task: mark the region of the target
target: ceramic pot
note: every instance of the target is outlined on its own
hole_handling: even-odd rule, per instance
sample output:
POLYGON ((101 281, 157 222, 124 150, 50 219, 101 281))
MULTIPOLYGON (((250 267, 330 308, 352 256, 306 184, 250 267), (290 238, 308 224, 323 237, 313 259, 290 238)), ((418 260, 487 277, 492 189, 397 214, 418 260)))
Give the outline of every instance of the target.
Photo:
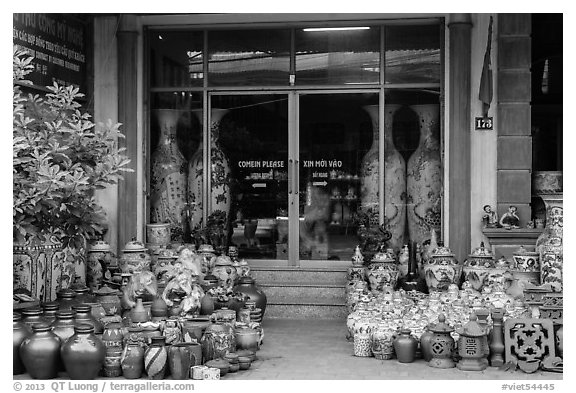
POLYGON ((106 348, 102 341, 94 335, 94 326, 86 324, 75 326, 75 334, 68 339, 61 347, 61 355, 66 371, 71 379, 76 380, 80 379, 85 380, 95 379, 103 365, 106 352, 106 348))
POLYGON ((100 303, 103 308, 106 315, 109 316, 116 315, 120 315, 121 309, 121 301, 119 295, 119 291, 112 289, 105 285, 99 290, 95 292, 97 302, 100 303))
POLYGON ((125 379, 136 379, 141 378, 144 367, 144 348, 139 343, 135 342, 129 342, 125 347, 122 355, 121 360, 122 373, 125 379))
POLYGON ((394 289, 398 279, 399 274, 398 267, 396 264, 394 259, 383 253, 377 253, 367 267, 366 273, 372 293, 379 293, 388 287, 394 289))
POLYGON ((168 316, 168 307, 166 303, 161 296, 156 296, 154 300, 151 305, 150 312, 152 321, 165 320, 168 316))
POLYGON ((262 318, 264 315, 266 310, 267 302, 267 297, 265 293, 257 286, 255 281, 252 277, 246 276, 240 278, 236 287, 233 288, 234 292, 238 292, 243 294, 249 297, 249 300, 255 302, 257 308, 262 309, 262 318))
POLYGON ((16 375, 25 373, 25 369, 21 359, 19 350, 21 344, 24 340, 32 335, 32 331, 30 327, 21 321, 21 317, 18 313, 13 313, 13 375, 16 375))
POLYGON ((235 339, 233 330, 227 325, 221 322, 216 322, 207 327, 201 340, 203 359, 206 361, 222 357, 226 354, 235 350, 235 339))
POLYGON ((112 263, 112 252, 109 244, 102 240, 99 240, 89 246, 87 253, 86 264, 86 283, 92 292, 97 291, 102 285, 105 278, 110 280, 110 274, 107 270, 112 263))
POLYGON ((259 348, 259 344, 260 334, 256 330, 249 328, 238 328, 235 330, 236 340, 236 345, 237 349, 243 349, 257 351, 259 348))
POLYGON ((215 359, 213 360, 207 361, 205 365, 210 368, 215 368, 220 370, 220 376, 223 376, 229 372, 230 364, 229 362, 223 359, 215 359))
POLYGON ((51 327, 45 323, 33 325, 32 329, 33 333, 22 341, 19 351, 20 357, 24 366, 31 378, 36 379, 52 379, 57 377, 60 354, 60 349, 61 341, 55 334, 51 332, 51 327))
POLYGON ((53 302, 44 303, 42 306, 43 312, 43 316, 44 320, 48 322, 50 324, 54 322, 57 310, 59 309, 59 305, 57 302, 53 301, 53 302))
POLYGON ((354 356, 361 357, 372 357, 372 343, 370 334, 364 333, 355 333, 354 336, 354 356))
POLYGON ((76 298, 76 293, 70 289, 63 289, 59 291, 58 290, 57 299, 56 301, 59 305, 59 309, 62 310, 72 310, 72 306, 78 304, 80 304, 76 301, 75 296, 76 298))
POLYGON ((106 352, 120 352, 123 350, 124 334, 124 330, 123 325, 119 322, 110 322, 106 327, 103 332, 102 337, 102 341, 106 348, 106 352))
POLYGON ((520 248, 514 252, 513 257, 512 255, 514 266, 513 264, 514 269, 520 272, 536 272, 540 273, 540 269, 539 254, 536 252, 531 252, 527 250, 521 245, 520 248))
POLYGON ((143 271, 150 271, 151 257, 148 253, 148 250, 144 246, 144 244, 134 239, 125 245, 119 260, 120 267, 123 273, 128 273, 130 274, 139 273, 143 271))
POLYGON ((484 246, 483 241, 480 246, 472 251, 472 252, 463 263, 462 270, 463 268, 464 281, 468 281, 474 290, 481 292, 485 285, 487 285, 489 280, 489 275, 495 270, 495 261, 492 253, 490 249, 484 246))
POLYGON ((136 301, 136 305, 130 312, 130 318, 133 324, 134 323, 138 323, 147 322, 149 319, 148 313, 143 304, 142 298, 137 298, 136 301))
POLYGON ((203 315, 211 315, 214 311, 214 302, 212 298, 212 297, 207 294, 202 297, 201 301, 200 314, 203 315))
POLYGON ((402 329, 399 335, 394 339, 393 344, 396 355, 399 362, 404 363, 412 363, 415 359, 416 352, 418 345, 418 340, 411 335, 411 330, 407 329, 402 329))
POLYGON ((177 343, 179 344, 174 344, 168 347, 168 360, 170 373, 173 379, 190 379, 190 367, 201 364, 201 348, 199 344, 191 343, 177 343))
POLYGON ((387 360, 392 358, 393 354, 393 342, 394 330, 388 326, 383 324, 378 324, 375 328, 372 333, 371 349, 374 357, 380 360, 387 360))
POLYGON ((168 365, 168 354, 165 345, 165 338, 161 335, 160 337, 151 337, 151 344, 145 352, 144 359, 144 367, 149 379, 153 379, 158 380, 163 379, 168 365))
POLYGON ((426 105, 413 105, 409 107, 418 115, 420 134, 419 145, 407 162, 407 178, 406 182, 407 200, 412 202, 407 206, 408 230, 410 240, 420 243, 427 239, 431 229, 439 230, 441 222, 441 204, 442 166, 440 156, 440 146, 438 137, 439 121, 439 105, 434 104, 426 105))
POLYGON ((170 223, 173 240, 183 240, 183 235, 185 231, 186 221, 185 211, 187 203, 187 194, 186 190, 187 178, 185 159, 177 144, 177 123, 183 113, 181 110, 167 109, 160 109, 153 111, 157 119, 160 132, 160 139, 158 145, 151 155, 151 223, 170 223))
POLYGON ((74 329, 75 324, 74 317, 74 313, 70 310, 59 310, 56 315, 56 319, 51 325, 53 333, 59 337, 62 343, 63 343, 74 334, 75 330, 74 329))
POLYGON ((432 359, 431 338, 432 338, 434 334, 430 331, 428 327, 427 327, 420 337, 420 349, 422 357, 426 362, 428 362, 432 359))
POLYGON ((462 267, 458 262, 449 248, 443 246, 437 248, 433 251, 432 255, 425 264, 424 270, 426 283, 430 291, 444 291, 448 289, 449 285, 454 284, 459 285, 459 283, 462 271, 462 267))
MULTIPOLYGON (((212 108, 211 112, 210 127, 210 152, 211 178, 210 185, 211 187, 210 200, 211 211, 215 211, 219 210, 225 212, 228 220, 231 205, 230 182, 230 169, 229 162, 220 147, 219 143, 220 123, 223 117, 228 113, 229 109, 222 109, 212 108)), ((194 230, 199 228, 202 222, 203 210, 203 186, 204 152, 203 145, 201 142, 196 151, 191 158, 188 165, 188 202, 190 205, 190 229, 194 230)), ((203 120, 202 109, 198 110, 192 110, 192 112, 197 118, 200 124, 203 124, 203 120)))
POLYGON ((549 284, 554 292, 562 292, 563 288, 563 196, 561 192, 557 194, 539 194, 546 206, 546 225, 544 230, 538 238, 536 242, 536 252, 538 252, 540 257, 541 284, 549 284))
POLYGON ((218 278, 218 286, 225 288, 232 288, 237 275, 236 269, 233 267, 231 259, 227 256, 223 255, 218 257, 212 270, 211 274, 218 278))
POLYGON ((22 322, 28 326, 31 330, 35 325, 42 324, 49 324, 48 320, 44 318, 42 309, 38 307, 34 307, 32 308, 28 308, 21 311, 22 317, 22 322))
POLYGON ((23 288, 30 292, 32 297, 41 301, 51 301, 55 299, 57 292, 61 289, 64 255, 61 251, 62 247, 60 243, 48 242, 42 243, 38 242, 33 244, 13 244, 13 289, 23 288))
POLYGON ((75 325, 86 324, 92 325, 94 328, 95 334, 103 334, 103 327, 102 323, 93 316, 91 312, 91 306, 83 304, 79 304, 72 307, 75 314, 74 319, 75 325))
POLYGON ((151 246, 155 246, 166 247, 170 244, 171 240, 171 223, 151 223, 146 225, 146 240, 151 246))
POLYGON ((182 331, 181 327, 180 318, 176 317, 171 317, 166 320, 164 325, 163 334, 165 338, 165 344, 168 346, 182 342, 182 331))
POLYGON ((184 342, 194 342, 192 341, 200 342, 205 331, 207 327, 211 325, 210 318, 208 317, 197 317, 193 318, 188 318, 183 321, 182 328, 183 338, 184 342))
POLYGON ((102 370, 103 376, 109 378, 113 378, 120 377, 122 374, 121 360, 122 350, 118 351, 107 351, 104 362, 102 370))

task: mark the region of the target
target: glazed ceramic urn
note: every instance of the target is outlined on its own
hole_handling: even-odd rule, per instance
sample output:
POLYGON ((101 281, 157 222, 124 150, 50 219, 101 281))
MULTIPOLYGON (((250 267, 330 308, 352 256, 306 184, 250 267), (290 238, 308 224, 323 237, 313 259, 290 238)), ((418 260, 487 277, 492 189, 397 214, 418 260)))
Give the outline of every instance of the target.
POLYGON ((217 258, 213 246, 209 244, 201 244, 198 249, 198 254, 203 257, 202 264, 202 275, 208 275, 212 269, 215 265, 216 259, 217 258))
POLYGON ((408 231, 410 240, 420 243, 427 239, 430 229, 440 230, 441 221, 441 199, 442 177, 442 167, 440 153, 440 145, 438 136, 439 124, 439 104, 426 104, 424 105, 413 105, 409 107, 418 115, 420 137, 418 146, 407 162, 406 188, 407 198, 411 203, 407 205, 408 231))
POLYGON ((162 335, 158 337, 151 337, 151 343, 145 352, 144 357, 144 367, 149 379, 159 380, 164 379, 165 373, 168 366, 168 353, 165 344, 165 339, 162 335))
POLYGON ((234 333, 231 327, 224 323, 220 322, 216 322, 207 327, 201 340, 203 359, 206 361, 222 357, 227 353, 235 351, 235 340, 234 333))
POLYGON ((554 292, 562 292, 563 288, 563 193, 557 193, 555 194, 538 194, 542 199, 546 206, 546 225, 544 230, 536 242, 536 250, 539 254, 540 258, 541 271, 540 280, 542 284, 549 284, 554 292))
POLYGON ((120 267, 123 273, 128 273, 132 274, 150 270, 151 258, 147 250, 142 242, 133 239, 126 244, 122 252, 119 262, 120 267))
POLYGON ((21 343, 28 337, 32 335, 32 331, 31 328, 24 324, 21 320, 21 316, 17 313, 13 313, 13 375, 23 374, 25 370, 24 366, 20 357, 20 353, 19 351, 21 343))
POLYGON ((367 267, 366 273, 371 291, 376 294, 381 292, 386 288, 394 288, 398 279, 399 274, 398 267, 395 260, 389 254, 382 252, 377 252, 367 267))
POLYGON ((87 251, 86 268, 86 284, 93 292, 99 289, 102 285, 104 279, 109 280, 111 277, 108 268, 112 263, 112 253, 110 245, 102 239, 91 244, 87 251))
POLYGON ((237 276, 237 272, 232 263, 231 258, 225 255, 223 255, 216 258, 215 264, 212 270, 211 274, 217 277, 219 286, 225 288, 232 288, 235 280, 237 276))
POLYGON ((495 263, 492 252, 489 248, 486 247, 482 241, 480 247, 474 249, 468 257, 463 263, 463 267, 464 281, 468 281, 474 290, 481 292, 484 286, 487 284, 489 275, 495 267, 495 263))
POLYGON ((76 380, 88 380, 95 379, 103 365, 106 354, 106 348, 101 339, 95 336, 93 326, 86 324, 75 325, 75 333, 62 346, 60 350, 62 359, 67 373, 70 378, 76 380))
POLYGON ((19 351, 20 358, 30 376, 34 379, 51 379, 57 377, 60 354, 61 340, 51 331, 52 329, 46 322, 32 326, 33 333, 22 341, 19 351))
POLYGON ((176 135, 178 120, 183 112, 179 110, 169 109, 159 109, 154 111, 159 124, 160 138, 157 148, 151 154, 151 175, 150 179, 151 191, 151 223, 169 223, 174 240, 181 240, 187 224, 185 212, 187 201, 187 185, 186 160, 178 148, 176 135))
POLYGON ((540 285, 540 258, 539 253, 526 250, 526 247, 520 246, 512 255, 513 264, 511 270, 514 279, 518 282, 530 283, 534 285, 540 285))
MULTIPOLYGON (((219 139, 221 119, 230 111, 227 109, 212 108, 209 131, 210 133, 210 161, 211 168, 210 172, 211 176, 210 183, 211 190, 210 195, 210 211, 214 212, 218 210, 225 212, 228 220, 230 211, 231 202, 230 179, 230 168, 229 161, 220 147, 219 139)), ((203 143, 200 143, 196 151, 191 158, 188 165, 188 202, 190 206, 190 220, 189 224, 191 230, 198 229, 203 221, 203 188, 204 156, 203 143)), ((203 111, 200 109, 191 111, 198 119, 200 124, 203 124, 203 111)))
POLYGON ((239 278, 238 285, 233 288, 234 292, 241 293, 249 297, 249 300, 255 302, 257 308, 261 309, 262 317, 264 316, 266 310, 267 302, 267 297, 265 293, 257 286, 255 280, 249 276, 239 278))
POLYGON ((111 288, 106 285, 99 290, 95 292, 96 296, 97 302, 101 304, 107 316, 119 315, 121 311, 121 306, 120 295, 119 291, 111 288))
POLYGON ((454 255, 448 247, 440 246, 435 249, 430 257, 426 262, 424 269, 426 283, 428 287, 429 291, 443 291, 447 290, 450 284, 459 284, 462 271, 462 267, 458 262, 454 255))

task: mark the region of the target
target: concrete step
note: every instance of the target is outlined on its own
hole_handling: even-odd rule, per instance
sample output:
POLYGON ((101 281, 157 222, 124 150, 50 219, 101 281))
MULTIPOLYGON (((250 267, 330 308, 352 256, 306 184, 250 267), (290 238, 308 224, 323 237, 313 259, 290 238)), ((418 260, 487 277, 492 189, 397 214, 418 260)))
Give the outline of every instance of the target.
POLYGON ((344 324, 348 313, 348 311, 345 305, 329 304, 268 304, 266 310, 266 314, 265 318, 276 319, 280 318, 287 319, 334 319, 341 320, 344 324))
POLYGON ((314 284, 333 284, 346 285, 346 268, 311 268, 289 267, 251 267, 250 275, 256 280, 257 285, 277 283, 286 283, 290 282, 303 284, 307 283, 314 284))
POLYGON ((337 301, 341 303, 345 302, 345 286, 338 284, 319 284, 305 283, 283 282, 275 282, 273 283, 263 283, 258 285, 266 294, 269 302, 278 303, 292 303, 296 304, 300 302, 304 299, 314 299, 321 304, 327 301, 337 301))

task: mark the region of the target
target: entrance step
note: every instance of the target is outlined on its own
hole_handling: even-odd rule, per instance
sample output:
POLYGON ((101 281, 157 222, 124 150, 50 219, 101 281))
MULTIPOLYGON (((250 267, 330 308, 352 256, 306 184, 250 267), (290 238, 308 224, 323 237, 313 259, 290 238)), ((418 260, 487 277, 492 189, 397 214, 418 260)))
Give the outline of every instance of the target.
POLYGON ((316 302, 309 304, 268 304, 266 310, 266 314, 265 318, 278 319, 276 318, 293 319, 334 319, 345 320, 348 314, 348 311, 346 305, 334 304, 319 304, 316 300, 316 302))
POLYGON ((343 304, 345 303, 345 286, 338 284, 318 284, 306 283, 284 282, 285 283, 276 282, 272 283, 268 282, 257 285, 265 292, 269 300, 274 302, 297 303, 303 299, 314 299, 319 302, 332 301, 337 301, 343 304))
POLYGON ((286 283, 290 282, 297 283, 326 284, 333 284, 346 285, 346 268, 310 268, 288 267, 251 267, 250 275, 255 279, 258 285, 266 283, 276 283, 274 282, 286 283))

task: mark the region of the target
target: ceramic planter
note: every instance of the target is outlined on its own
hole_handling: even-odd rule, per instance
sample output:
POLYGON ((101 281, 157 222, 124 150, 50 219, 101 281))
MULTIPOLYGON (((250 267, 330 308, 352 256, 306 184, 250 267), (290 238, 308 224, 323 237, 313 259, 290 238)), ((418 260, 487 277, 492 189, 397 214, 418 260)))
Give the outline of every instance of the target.
POLYGON ((151 223, 146 225, 146 239, 149 244, 153 246, 166 247, 170 244, 171 238, 171 223, 151 223))

